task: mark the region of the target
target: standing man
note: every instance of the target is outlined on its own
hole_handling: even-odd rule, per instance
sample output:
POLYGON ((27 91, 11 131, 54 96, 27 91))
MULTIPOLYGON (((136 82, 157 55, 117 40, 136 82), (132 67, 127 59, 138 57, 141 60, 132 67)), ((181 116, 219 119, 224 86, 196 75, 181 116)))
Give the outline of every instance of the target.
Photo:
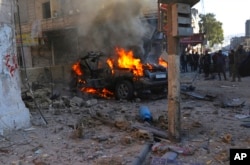
POLYGON ((234 55, 234 60, 233 69, 232 82, 235 82, 237 76, 238 79, 238 83, 239 82, 241 81, 241 77, 239 73, 239 68, 241 63, 245 58, 245 52, 243 48, 243 47, 242 43, 241 46, 240 44, 234 55))
POLYGON ((221 79, 221 72, 224 78, 224 80, 227 80, 225 70, 226 64, 226 60, 224 55, 223 55, 221 50, 219 50, 219 51, 216 55, 216 67, 219 78, 220 81, 221 79))
POLYGON ((231 50, 228 57, 229 57, 229 62, 228 60, 229 68, 229 77, 232 77, 233 73, 234 59, 235 52, 232 48, 231 50))
POLYGON ((208 51, 207 49, 205 52, 204 58, 203 56, 204 60, 203 61, 203 69, 205 76, 205 78, 208 78, 210 73, 211 58, 211 56, 208 51))

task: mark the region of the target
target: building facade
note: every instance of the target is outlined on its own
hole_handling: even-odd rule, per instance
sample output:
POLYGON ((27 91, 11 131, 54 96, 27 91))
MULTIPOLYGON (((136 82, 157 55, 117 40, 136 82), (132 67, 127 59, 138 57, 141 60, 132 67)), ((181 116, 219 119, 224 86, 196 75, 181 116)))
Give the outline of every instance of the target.
POLYGON ((70 67, 72 63, 79 55, 79 49, 77 31, 80 24, 85 23, 78 20, 82 19, 81 10, 81 0, 73 0, 69 1, 65 0, 22 0, 17 2, 17 10, 15 18, 16 26, 16 35, 19 65, 23 68, 23 73, 25 69, 31 82, 47 82, 51 81, 51 75, 47 73, 48 69, 51 71, 55 80, 62 81, 69 79, 65 73, 70 73, 70 67))

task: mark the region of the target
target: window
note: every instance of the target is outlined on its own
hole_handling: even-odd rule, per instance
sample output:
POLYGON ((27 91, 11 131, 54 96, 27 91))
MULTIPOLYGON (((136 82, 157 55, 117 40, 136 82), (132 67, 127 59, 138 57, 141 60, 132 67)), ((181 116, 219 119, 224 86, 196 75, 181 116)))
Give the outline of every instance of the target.
POLYGON ((43 13, 43 17, 44 19, 51 18, 51 13, 50 6, 50 2, 47 2, 42 4, 43 13))

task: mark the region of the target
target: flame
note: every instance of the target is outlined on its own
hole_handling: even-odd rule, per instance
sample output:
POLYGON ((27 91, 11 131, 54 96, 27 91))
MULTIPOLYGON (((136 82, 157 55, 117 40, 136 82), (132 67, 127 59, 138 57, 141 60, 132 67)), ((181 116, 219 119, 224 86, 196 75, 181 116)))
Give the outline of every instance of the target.
POLYGON ((158 61, 159 65, 160 65, 166 68, 168 67, 168 63, 162 58, 160 57, 158 61))
POLYGON ((105 88, 100 90, 94 88, 86 87, 84 88, 82 88, 81 91, 84 92, 91 94, 97 95, 104 98, 109 98, 114 95, 114 93, 105 88))
POLYGON ((113 60, 109 58, 108 60, 107 58, 107 63, 111 69, 113 75, 114 73, 114 64, 113 60))
POLYGON ((150 71, 151 69, 152 71, 153 67, 152 64, 147 63, 146 65, 150 71))
POLYGON ((81 72, 80 62, 76 62, 78 63, 73 64, 72 68, 75 73, 79 76, 83 75, 82 70, 81 72))
POLYGON ((133 74, 136 76, 143 76, 143 66, 140 59, 138 59, 134 58, 134 55, 132 51, 126 51, 125 49, 121 48, 116 48, 116 53, 117 53, 119 57, 118 58, 118 66, 121 68, 126 68, 131 69, 133 70, 133 74))

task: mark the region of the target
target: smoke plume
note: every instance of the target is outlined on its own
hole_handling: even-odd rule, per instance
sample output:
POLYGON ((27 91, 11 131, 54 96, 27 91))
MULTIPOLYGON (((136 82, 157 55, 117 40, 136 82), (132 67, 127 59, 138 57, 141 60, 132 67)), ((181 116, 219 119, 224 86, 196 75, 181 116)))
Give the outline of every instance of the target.
POLYGON ((87 51, 102 51, 105 53, 109 53, 114 50, 114 47, 119 46, 121 47, 136 46, 142 47, 142 41, 145 36, 150 30, 149 26, 146 22, 140 21, 143 15, 142 10, 153 4, 152 2, 153 0, 112 0, 87 0, 82 4, 81 4, 84 8, 86 14, 82 16, 82 25, 79 29, 78 33, 82 38, 83 44, 83 48, 87 51))

